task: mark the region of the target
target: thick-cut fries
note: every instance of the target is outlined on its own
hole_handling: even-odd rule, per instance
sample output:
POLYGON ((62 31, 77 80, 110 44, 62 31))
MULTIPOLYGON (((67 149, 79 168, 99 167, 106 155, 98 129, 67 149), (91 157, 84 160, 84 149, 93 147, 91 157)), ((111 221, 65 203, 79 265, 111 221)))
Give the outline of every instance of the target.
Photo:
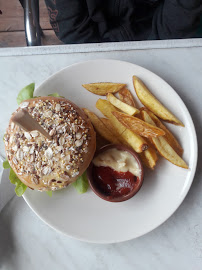
POLYGON ((113 94, 109 93, 107 96, 107 100, 113 105, 117 108, 126 113, 129 115, 134 115, 139 113, 140 111, 136 108, 129 105, 116 98, 113 94))
MULTIPOLYGON (((152 137, 151 140, 154 145, 160 154, 169 161, 177 166, 187 169, 188 169, 188 167, 184 160, 179 156, 169 144, 166 139, 162 136, 161 136, 157 138, 152 137)), ((155 123, 150 116, 145 110, 142 110, 141 113, 144 120, 148 123, 155 126, 155 123)))
POLYGON ((119 136, 119 134, 116 130, 111 123, 111 121, 107 118, 100 118, 100 119, 103 123, 110 131, 114 136, 118 138, 119 136))
POLYGON ((98 99, 96 103, 96 108, 101 111, 103 115, 109 119, 113 125, 113 126, 116 130, 116 131, 119 135, 120 136, 126 129, 116 118, 112 113, 112 111, 118 111, 109 101, 101 99, 98 99))
POLYGON ((112 124, 119 134, 120 135, 119 139, 124 139, 124 141, 132 147, 135 151, 139 153, 146 150, 148 147, 148 146, 144 139, 140 136, 125 128, 116 118, 112 113, 113 111, 117 111, 117 109, 111 104, 106 100, 99 99, 96 104, 97 109, 98 109, 107 117, 108 117, 112 124))
POLYGON ((135 76, 133 76, 133 82, 136 93, 142 104, 150 110, 156 115, 160 118, 164 120, 172 123, 178 125, 184 126, 182 122, 178 119, 166 108, 161 103, 156 97, 154 97, 148 89, 140 79, 135 76))
POLYGON ((105 117, 107 117, 110 122, 113 129, 112 129, 113 134, 117 134, 117 138, 121 141, 122 144, 126 144, 128 145, 126 141, 121 137, 121 135, 126 129, 116 118, 112 113, 112 111, 118 111, 111 103, 106 100, 100 99, 99 98, 96 104, 97 109, 101 111, 105 117))
MULTIPOLYGON (((146 166, 152 169, 154 169, 154 167, 158 158, 156 152, 156 150, 150 145, 148 146, 150 147, 146 150, 140 153, 139 154, 142 161, 146 166)), ((100 118, 100 119, 113 134, 118 137, 119 135, 113 127, 110 120, 106 118, 100 118)), ((127 143, 126 143, 122 138, 122 143, 126 145, 131 146, 127 143)), ((151 144, 148 142, 147 142, 147 144, 151 144)), ((120 140, 120 137, 119 138, 120 140)))
POLYGON ((108 94, 109 93, 115 93, 119 91, 124 87, 125 87, 125 84, 118 83, 104 82, 99 82, 97 83, 83 84, 82 86, 89 91, 95 94, 103 96, 108 94))
POLYGON ((165 131, 165 133, 164 137, 170 145, 175 151, 179 156, 182 156, 183 152, 183 149, 177 140, 174 136, 163 123, 159 120, 157 116, 156 116, 150 111, 146 109, 148 113, 154 122, 155 122, 156 126, 160 128, 165 131))
POLYGON ((136 104, 134 99, 130 91, 125 87, 119 91, 118 94, 121 101, 133 107, 136 107, 136 104))
POLYGON ((127 144, 128 145, 134 149, 137 153, 140 153, 148 149, 148 145, 145 140, 146 139, 144 139, 140 136, 134 133, 128 129, 126 129, 121 135, 121 136, 125 141, 127 144))
POLYGON ((97 109, 101 111, 106 118, 99 118, 93 113, 86 109, 83 109, 86 114, 90 119, 96 131, 97 150, 108 143, 123 144, 133 148, 139 155, 142 162, 150 169, 154 169, 158 159, 157 152, 166 159, 177 166, 187 169, 188 167, 184 160, 179 156, 182 156, 183 150, 176 138, 160 120, 159 118, 176 125, 184 126, 182 122, 165 107, 148 89, 140 79, 133 75, 133 84, 137 95, 139 99, 145 107, 138 110, 134 99, 130 91, 127 89, 125 84, 106 82, 83 84, 82 86, 89 91, 98 95, 107 96, 107 100, 99 99, 96 104, 97 109), (118 93, 120 99, 117 99, 112 93, 118 93))
POLYGON ((94 113, 89 111, 88 109, 84 108, 83 109, 83 110, 87 116, 88 116, 92 123, 95 128, 96 131, 105 139, 110 142, 115 144, 119 144, 120 142, 117 137, 114 136, 103 123, 94 113))
POLYGON ((156 137, 165 135, 165 132, 161 129, 152 125, 149 124, 142 120, 132 116, 119 112, 113 112, 113 114, 120 122, 120 123, 133 132, 134 132, 139 135, 142 136, 149 138, 152 137, 156 137))
POLYGON ((158 159, 158 157, 156 153, 156 150, 152 147, 148 146, 150 147, 145 151, 141 153, 139 153, 141 160, 147 167, 153 170, 155 166, 158 159))

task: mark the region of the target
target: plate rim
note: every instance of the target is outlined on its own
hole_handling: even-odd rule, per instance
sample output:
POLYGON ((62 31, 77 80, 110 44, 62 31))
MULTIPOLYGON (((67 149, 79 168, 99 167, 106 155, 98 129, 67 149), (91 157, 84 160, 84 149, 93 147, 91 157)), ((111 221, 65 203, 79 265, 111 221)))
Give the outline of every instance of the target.
POLYGON ((101 59, 96 59, 78 62, 72 64, 65 67, 54 73, 46 79, 41 83, 39 85, 35 90, 36 91, 39 89, 50 80, 56 76, 60 73, 67 69, 71 69, 73 67, 88 64, 94 62, 107 62, 105 61, 115 62, 121 64, 123 63, 132 65, 142 69, 143 73, 145 71, 155 77, 164 82, 170 89, 173 93, 177 95, 180 100, 184 110, 185 110, 187 115, 189 124, 190 124, 190 128, 193 134, 193 144, 194 148, 193 150, 194 154, 193 161, 193 165, 187 186, 179 200, 174 209, 167 217, 158 223, 158 225, 153 226, 147 231, 136 236, 129 237, 123 240, 95 241, 87 239, 84 237, 69 234, 63 230, 60 229, 56 226, 54 226, 50 223, 35 210, 33 206, 29 203, 29 199, 26 196, 26 194, 23 194, 23 198, 33 212, 46 224, 53 229, 60 233, 73 239, 89 243, 104 244, 120 243, 135 239, 147 234, 155 229, 159 227, 171 217, 181 205, 188 193, 193 182, 197 166, 198 156, 198 144, 195 126, 190 113, 184 102, 180 96, 173 88, 170 84, 158 75, 150 70, 139 65, 135 64, 131 62, 113 59, 107 58, 101 59))

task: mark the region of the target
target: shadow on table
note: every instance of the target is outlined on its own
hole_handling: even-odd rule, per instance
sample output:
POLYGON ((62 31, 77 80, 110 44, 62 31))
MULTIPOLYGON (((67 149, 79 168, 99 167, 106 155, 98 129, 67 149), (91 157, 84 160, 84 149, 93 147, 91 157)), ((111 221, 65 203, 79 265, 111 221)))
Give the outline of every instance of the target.
POLYGON ((5 213, 6 210, 12 202, 12 201, 14 198, 8 203, 7 207, 2 210, 0 217, 0 269, 3 269, 3 267, 5 264, 9 265, 9 259, 13 256, 11 255, 16 253, 17 246, 15 244, 14 240, 13 233, 12 233, 14 229, 13 230, 14 223, 12 222, 13 216, 5 213))

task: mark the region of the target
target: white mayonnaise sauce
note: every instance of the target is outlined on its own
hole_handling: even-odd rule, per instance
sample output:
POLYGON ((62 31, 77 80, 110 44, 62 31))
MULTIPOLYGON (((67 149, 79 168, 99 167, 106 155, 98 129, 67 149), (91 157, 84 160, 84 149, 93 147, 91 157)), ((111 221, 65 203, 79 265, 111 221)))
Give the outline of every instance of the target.
POLYGON ((134 175, 138 177, 140 176, 140 168, 135 158, 128 152, 123 150, 119 150, 115 148, 112 148, 101 153, 93 159, 93 164, 98 167, 102 166, 107 167, 109 167, 115 170, 116 171, 122 172, 126 172, 128 171, 132 173, 134 175))

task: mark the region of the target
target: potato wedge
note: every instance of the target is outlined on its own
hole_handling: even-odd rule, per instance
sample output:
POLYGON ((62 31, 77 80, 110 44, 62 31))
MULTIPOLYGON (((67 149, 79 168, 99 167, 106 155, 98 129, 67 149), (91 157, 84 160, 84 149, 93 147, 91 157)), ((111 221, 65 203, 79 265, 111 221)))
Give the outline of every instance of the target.
POLYGON ((87 90, 97 95, 105 96, 106 95, 109 93, 115 93, 119 91, 124 87, 125 87, 125 84, 119 83, 103 82, 99 82, 97 83, 83 84, 82 86, 87 90))
MULTIPOLYGON (((106 118, 101 118, 101 120, 114 135, 115 136, 119 139, 121 143, 130 147, 132 146, 126 141, 127 139, 128 133, 125 134, 127 135, 124 134, 122 132, 123 136, 124 137, 120 136, 120 135, 114 127, 110 120, 106 118)), ((131 143, 133 143, 132 141, 131 143)))
POLYGON ((118 138, 119 136, 119 134, 116 130, 111 123, 111 121, 107 118, 100 118, 100 119, 103 123, 110 131, 114 136, 118 138))
POLYGON ((165 107, 162 104, 156 97, 154 97, 148 89, 140 79, 135 76, 133 76, 133 84, 137 95, 140 100, 145 107, 146 107, 156 115, 160 118, 164 120, 177 125, 184 126, 182 122, 177 118, 165 107))
POLYGON ((144 165, 153 170, 156 165, 157 159, 158 161, 158 155, 157 157, 156 150, 151 146, 152 147, 148 146, 150 147, 145 151, 141 153, 139 153, 141 161, 142 161, 144 165))
POLYGON ((105 100, 99 99, 96 104, 97 109, 98 109, 107 117, 108 117, 114 127, 115 128, 119 135, 118 139, 120 140, 124 140, 125 144, 127 144, 131 146, 135 151, 139 153, 146 150, 148 147, 148 146, 144 139, 140 136, 125 128, 116 118, 112 113, 113 111, 117 111, 117 110, 109 101, 105 100))
MULTIPOLYGON (((160 154, 169 161, 175 165, 183 168, 188 169, 188 167, 184 160, 179 156, 169 144, 166 139, 162 136, 161 136, 157 138, 152 137, 151 140, 154 145, 160 154)), ((150 116, 145 110, 142 110, 141 113, 142 116, 145 121, 150 124, 155 126, 155 123, 150 116)))
POLYGON ((113 126, 116 130, 116 131, 119 135, 119 136, 127 129, 122 125, 120 123, 112 113, 112 111, 118 111, 109 101, 101 99, 97 99, 99 100, 96 103, 96 108, 102 112, 102 114, 110 120, 113 126))
POLYGON ((164 137, 170 145, 175 151, 179 156, 182 156, 183 152, 183 149, 175 137, 168 129, 159 119, 157 116, 156 116, 150 111, 146 109, 148 113, 154 122, 155 122, 156 126, 160 128, 165 131, 165 133, 164 137))
POLYGON ((107 94, 107 100, 113 105, 120 110, 126 113, 131 116, 139 113, 140 111, 136 108, 129 105, 123 102, 118 99, 111 93, 107 94))
POLYGON ((156 137, 165 135, 165 131, 159 128, 149 124, 144 121, 132 116, 119 112, 112 112, 115 117, 120 121, 120 123, 133 132, 144 137, 150 138, 151 137, 156 137))
POLYGON ((140 153, 148 149, 148 145, 145 140, 146 139, 144 139, 140 136, 132 132, 131 130, 127 129, 121 134, 121 136, 125 141, 127 144, 128 145, 134 149, 137 153, 140 153))
POLYGON ((125 87, 121 89, 118 93, 120 100, 125 103, 131 106, 136 108, 136 104, 134 99, 130 91, 125 87))
POLYGON ((87 116, 88 116, 92 123, 97 133, 98 133, 106 140, 114 144, 119 144, 120 142, 117 137, 114 136, 97 116, 92 112, 85 108, 83 108, 83 110, 87 116))

